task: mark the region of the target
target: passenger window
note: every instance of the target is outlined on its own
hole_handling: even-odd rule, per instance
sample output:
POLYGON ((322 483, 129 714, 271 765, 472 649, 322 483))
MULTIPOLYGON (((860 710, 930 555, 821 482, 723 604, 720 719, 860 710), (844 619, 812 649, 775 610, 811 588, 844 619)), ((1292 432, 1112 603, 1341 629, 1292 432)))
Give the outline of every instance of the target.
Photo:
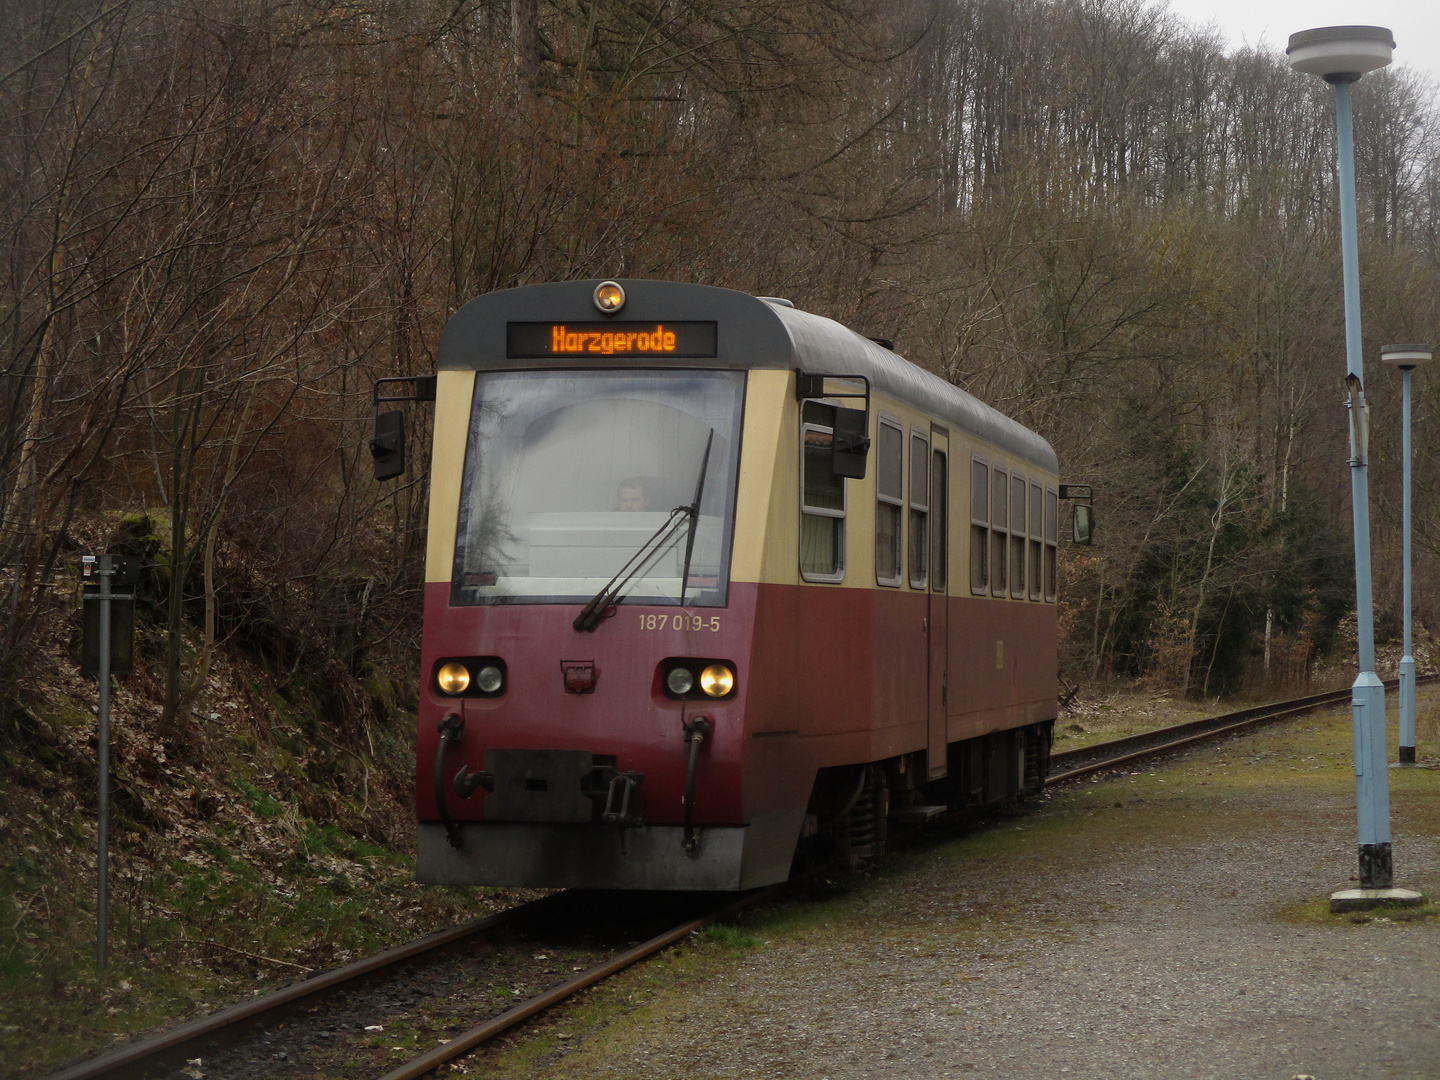
POLYGON ((1011 517, 1010 558, 1011 590, 1012 597, 1024 599, 1026 591, 1027 503, 1027 480, 1019 476, 1011 476, 1011 517))
POLYGON ((901 577, 901 551, 903 492, 903 432, 897 423, 881 417, 877 429, 877 497, 875 562, 877 582, 884 585, 899 586, 901 577))
POLYGON ((800 535, 800 566, 803 579, 817 581, 839 581, 843 579, 845 566, 845 524, 846 508, 844 478, 836 475, 832 468, 833 432, 835 407, 814 401, 805 401, 802 413, 802 507, 800 535))
POLYGON ((937 450, 932 454, 930 517, 930 576, 932 589, 936 592, 945 592, 947 587, 948 542, 948 481, 947 458, 944 452, 937 450))
POLYGON ((1043 553, 1042 531, 1043 513, 1043 491, 1040 485, 1032 483, 1030 487, 1030 508, 1029 513, 1030 523, 1029 596, 1032 601, 1041 600, 1043 553))
POLYGON ((988 570, 989 468, 986 462, 972 459, 971 498, 970 570, 972 593, 983 594, 988 590, 988 570))
POLYGON ((991 520, 992 539, 990 584, 992 595, 1003 597, 1007 591, 1007 574, 1008 492, 1008 474, 1000 469, 993 470, 991 520))
POLYGON ((912 431, 911 439, 909 489, 909 583, 912 588, 923 589, 927 583, 928 516, 929 502, 929 478, 928 474, 929 454, 928 441, 924 436, 912 431))
POLYGON ((1045 495, 1045 599, 1049 602, 1055 602, 1057 593, 1058 501, 1058 495, 1056 491, 1047 489, 1045 495))

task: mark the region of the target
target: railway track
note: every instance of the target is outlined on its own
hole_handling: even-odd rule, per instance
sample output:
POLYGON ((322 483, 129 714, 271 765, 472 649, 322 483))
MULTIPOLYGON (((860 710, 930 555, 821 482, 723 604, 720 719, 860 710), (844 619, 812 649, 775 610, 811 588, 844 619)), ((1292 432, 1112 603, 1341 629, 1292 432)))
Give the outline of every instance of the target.
POLYGON ((352 1077, 419 1077, 592 985, 688 937, 712 921, 728 918, 816 875, 807 873, 783 884, 745 894, 669 894, 641 896, 568 890, 479 919, 309 978, 64 1069, 48 1080, 84 1080, 196 1075, 184 1067, 200 1057, 203 1076, 235 1080, 281 1077, 321 1067, 352 1077), (444 1025, 445 1040, 428 1051, 415 1052, 402 1066, 392 1068, 391 1045, 372 1050, 366 1043, 394 1043, 397 1027, 419 1029, 423 1037, 437 1033, 434 1025, 415 1014, 417 998, 432 1014, 457 1013, 486 1019, 467 1030, 444 1025), (496 1006, 496 997, 513 983, 520 1001, 496 1006), (579 959, 573 976, 554 983, 554 973, 579 959), (315 1062, 305 1050, 324 1049, 327 1057, 315 1062), (497 966, 495 953, 509 953, 497 966))
MULTIPOLYGON (((1179 749, 1219 736, 1244 731, 1265 723, 1298 715, 1320 708, 1348 701, 1352 692, 1349 687, 1340 690, 1252 707, 1052 754, 1047 784, 1054 784, 1150 756, 1179 749)), ((1416 679, 1418 686, 1434 681, 1439 675, 1423 675, 1416 679)), ((1398 680, 1385 680, 1387 690, 1395 690, 1398 680)))
POLYGON ((707 914, 680 924, 564 982, 461 1034, 428 1052, 384 1074, 381 1080, 415 1080, 457 1057, 464 1055, 488 1040, 580 991, 682 940, 711 922, 726 918, 764 902, 816 875, 817 871, 743 896, 707 914))
POLYGON ((514 925, 526 911, 554 902, 551 896, 489 916, 473 920, 331 970, 311 974, 283 988, 215 1012, 152 1037, 114 1049, 53 1074, 48 1080, 87 1080, 138 1075, 159 1065, 182 1063, 184 1054, 235 1032, 311 1005, 315 1000, 415 962, 431 958, 457 946, 514 925))
MULTIPOLYGON (((342 967, 314 974, 284 988, 216 1012, 153 1037, 112 1050, 52 1075, 48 1080, 90 1080, 157 1075, 157 1069, 182 1065, 205 1047, 208 1057, 222 1040, 234 1043, 258 1028, 284 1026, 286 1018, 376 982, 514 931, 526 922, 561 916, 571 892, 553 895, 430 935, 342 967)), ((493 1015, 394 1068, 374 1067, 378 1080, 415 1080, 586 988, 682 940, 707 925, 764 902, 825 871, 817 870, 776 886, 720 901, 713 898, 672 926, 582 968, 574 976, 554 984, 493 1015)), ((1346 701, 1351 692, 1349 688, 1236 711, 1053 754, 1047 784, 1055 784, 1109 768, 1346 701)), ((1440 677, 1431 674, 1416 681, 1426 684, 1440 677)), ((264 1075, 247 1069, 243 1075, 264 1075)))

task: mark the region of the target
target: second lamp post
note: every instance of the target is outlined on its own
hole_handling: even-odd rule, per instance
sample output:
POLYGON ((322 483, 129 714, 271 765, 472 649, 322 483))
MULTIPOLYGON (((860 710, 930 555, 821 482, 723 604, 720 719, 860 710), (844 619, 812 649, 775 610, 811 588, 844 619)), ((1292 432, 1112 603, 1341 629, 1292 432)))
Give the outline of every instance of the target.
POLYGON ((1403 627, 1404 651, 1398 670, 1399 694, 1399 733, 1398 760, 1401 765, 1410 765, 1416 762, 1416 695, 1415 664, 1412 652, 1412 558, 1411 553, 1412 507, 1411 372, 1415 367, 1432 360, 1432 350, 1428 344, 1395 344, 1381 347, 1381 360, 1401 369, 1403 384, 1403 424, 1402 447, 1403 475, 1403 627))

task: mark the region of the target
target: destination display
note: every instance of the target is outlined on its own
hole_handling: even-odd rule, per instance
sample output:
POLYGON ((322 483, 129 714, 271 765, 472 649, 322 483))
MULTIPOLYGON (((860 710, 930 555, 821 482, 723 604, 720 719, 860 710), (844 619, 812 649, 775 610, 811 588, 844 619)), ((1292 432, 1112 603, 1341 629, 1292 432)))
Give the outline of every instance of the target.
POLYGON ((601 322, 547 323, 528 322, 507 324, 507 358, 534 358, 600 356, 623 358, 641 358, 661 356, 673 358, 708 358, 716 356, 717 322, 664 322, 601 322))

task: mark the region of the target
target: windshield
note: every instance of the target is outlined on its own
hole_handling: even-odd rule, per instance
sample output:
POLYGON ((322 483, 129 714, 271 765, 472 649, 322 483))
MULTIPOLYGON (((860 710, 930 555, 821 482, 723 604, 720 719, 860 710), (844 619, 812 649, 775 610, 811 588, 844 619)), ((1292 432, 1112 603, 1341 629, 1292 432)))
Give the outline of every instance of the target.
POLYGON ((663 527, 675 507, 688 507, 695 498, 703 466, 705 473, 698 518, 677 528, 629 584, 619 602, 678 603, 689 546, 688 606, 722 606, 726 603, 744 372, 632 371, 506 372, 477 375, 466 457, 451 603, 586 603, 663 527))

